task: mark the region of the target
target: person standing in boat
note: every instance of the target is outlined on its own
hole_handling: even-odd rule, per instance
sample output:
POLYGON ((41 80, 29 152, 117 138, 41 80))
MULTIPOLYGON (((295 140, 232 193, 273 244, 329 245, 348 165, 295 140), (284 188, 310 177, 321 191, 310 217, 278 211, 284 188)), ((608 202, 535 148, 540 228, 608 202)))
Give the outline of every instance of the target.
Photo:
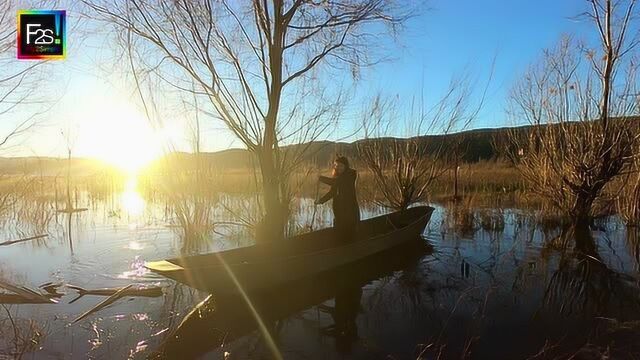
POLYGON ((330 190, 323 196, 314 203, 317 204, 322 204, 332 199, 332 204, 334 215, 334 227, 342 240, 348 240, 353 239, 358 224, 360 220, 360 213, 357 199, 355 186, 357 178, 357 172, 350 167, 348 159, 343 156, 338 156, 335 160, 333 166, 333 173, 332 177, 319 176, 319 181, 331 186, 330 190))

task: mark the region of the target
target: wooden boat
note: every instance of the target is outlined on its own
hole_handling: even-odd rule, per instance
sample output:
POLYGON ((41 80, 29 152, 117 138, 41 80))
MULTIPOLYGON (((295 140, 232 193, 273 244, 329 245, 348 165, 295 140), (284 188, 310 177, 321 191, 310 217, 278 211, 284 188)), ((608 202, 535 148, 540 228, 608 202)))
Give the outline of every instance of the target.
POLYGON ((151 271, 198 289, 215 293, 236 293, 260 291, 315 275, 371 256, 395 247, 419 236, 426 226, 433 211, 431 207, 421 206, 361 221, 358 227, 356 239, 346 243, 340 240, 332 228, 320 230, 278 241, 214 253, 150 262, 145 265, 151 271))
MULTIPOLYGON (((237 294, 225 296, 210 295, 183 318, 179 325, 170 331, 150 359, 175 359, 216 358, 215 354, 210 354, 220 346, 250 333, 260 327, 256 315, 257 313, 269 332, 276 329, 273 324, 319 304, 318 309, 326 309, 325 302, 335 297, 334 304, 355 293, 364 286, 380 278, 393 275, 397 271, 416 268, 422 258, 432 252, 432 248, 423 240, 416 238, 391 249, 320 274, 272 288, 247 298, 237 294)), ((353 302, 357 302, 360 298, 353 298, 353 302)), ((270 335, 277 337, 276 333, 270 335)))

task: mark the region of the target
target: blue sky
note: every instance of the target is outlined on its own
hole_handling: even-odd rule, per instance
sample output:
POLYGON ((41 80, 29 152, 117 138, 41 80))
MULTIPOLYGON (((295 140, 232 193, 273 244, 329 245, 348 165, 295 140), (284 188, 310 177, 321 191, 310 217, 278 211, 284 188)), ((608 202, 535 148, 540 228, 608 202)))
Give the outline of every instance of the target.
POLYGON ((477 93, 481 91, 491 74, 492 63, 495 59, 493 78, 490 83, 484 108, 473 128, 510 126, 505 114, 505 100, 511 86, 541 54, 543 49, 551 47, 565 34, 587 35, 590 29, 587 23, 575 21, 575 15, 585 11, 587 3, 582 0, 516 0, 512 1, 496 0, 486 0, 480 1, 464 0, 448 1, 443 0, 430 2, 432 9, 410 22, 408 31, 402 42, 405 47, 398 55, 399 60, 379 67, 369 76, 376 86, 394 90, 405 95, 418 93, 422 82, 416 74, 424 72, 424 88, 435 96, 442 92, 451 77, 464 71, 470 72, 477 81, 477 93))
MULTIPOLYGON (((472 128, 510 126, 505 113, 505 100, 511 86, 530 64, 538 59, 543 49, 553 46, 563 34, 569 33, 579 37, 588 37, 590 26, 572 18, 586 10, 587 4, 585 0, 516 0, 510 1, 488 0, 433 0, 428 2, 429 9, 409 22, 392 54, 395 60, 381 64, 364 72, 358 85, 362 94, 382 91, 386 94, 407 98, 420 93, 422 86, 428 98, 438 97, 452 77, 465 71, 476 80, 478 93, 482 89, 491 72, 491 65, 495 58, 493 78, 488 89, 486 104, 472 128)), ((59 99, 53 110, 42 117, 42 126, 24 142, 20 150, 12 155, 34 155, 59 156, 66 152, 66 142, 61 130, 71 135, 75 155, 103 157, 107 150, 95 150, 96 145, 107 146, 105 138, 132 128, 145 132, 144 117, 139 116, 137 120, 113 120, 118 118, 141 113, 135 102, 135 93, 117 74, 109 73, 109 45, 99 32, 87 37, 83 46, 78 46, 77 32, 69 31, 69 52, 67 59, 51 65, 55 75, 50 78, 59 82, 54 93, 48 96, 59 99)), ((219 150, 238 145, 218 125, 211 125, 206 134, 205 150, 219 150)), ((187 148, 178 119, 176 124, 167 132, 178 149, 187 148)), ((134 132, 130 137, 120 136, 112 140, 123 144, 123 152, 131 151, 126 145, 126 141, 136 141, 134 132)), ((69 11, 69 22, 71 29, 77 19, 76 14, 69 11)), ((6 125, 13 119, 1 119, 6 125)))

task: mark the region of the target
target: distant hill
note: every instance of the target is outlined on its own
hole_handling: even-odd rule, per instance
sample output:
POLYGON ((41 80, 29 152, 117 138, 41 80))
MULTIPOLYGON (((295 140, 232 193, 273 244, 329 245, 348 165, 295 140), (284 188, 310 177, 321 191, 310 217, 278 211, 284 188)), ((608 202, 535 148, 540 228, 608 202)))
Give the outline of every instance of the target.
MULTIPOLYGON (((500 128, 498 129, 477 129, 454 134, 421 136, 413 138, 426 143, 434 149, 442 145, 464 141, 462 157, 464 162, 474 162, 496 158, 498 155, 493 145, 495 139, 507 139, 508 128, 500 128)), ((323 166, 329 164, 338 153, 353 158, 357 157, 357 146, 372 140, 363 139, 351 143, 341 142, 320 141, 304 144, 290 145, 283 148, 295 153, 303 146, 308 147, 304 162, 317 166, 323 166)), ((243 149, 232 149, 209 153, 201 153, 201 161, 218 169, 239 170, 250 168, 253 164, 251 152, 243 149)), ((168 155, 163 159, 172 163, 191 164, 195 162, 195 154, 180 152, 168 155)), ((383 138, 375 140, 390 140, 394 138, 383 138)))
MULTIPOLYGON (((475 129, 452 134, 438 135, 428 135, 411 138, 425 143, 428 149, 434 150, 442 147, 447 149, 447 145, 462 143, 461 150, 461 158, 463 162, 470 163, 498 158, 500 149, 495 149, 495 144, 508 144, 510 135, 516 134, 520 136, 528 134, 535 126, 529 125, 516 127, 491 128, 475 129)), ((357 158, 357 147, 373 139, 362 139, 351 143, 341 142, 319 141, 311 143, 291 145, 283 147, 290 150, 294 153, 301 147, 308 147, 307 155, 303 162, 315 166, 326 166, 332 161, 336 154, 341 154, 353 158, 357 158)), ((243 149, 234 149, 217 152, 200 154, 204 162, 219 169, 238 170, 247 168, 252 166, 252 158, 251 153, 243 149)), ((168 156, 181 163, 186 164, 193 163, 194 154, 188 153, 175 153, 168 156)), ((635 126, 640 126, 640 117, 630 117, 625 119, 634 121, 635 126)), ((393 140, 394 138, 378 138, 377 141, 393 140)), ((555 127, 560 125, 555 124, 551 125, 542 125, 555 127)), ((401 141, 406 139, 395 138, 401 141)))
MULTIPOLYGON (((474 162, 496 158, 497 154, 493 146, 494 139, 506 139, 509 127, 497 129, 476 129, 459 133, 443 135, 430 135, 413 138, 425 142, 434 148, 439 145, 458 142, 463 136, 464 144, 463 162, 474 162)), ((0 174, 41 174, 47 176, 65 175, 69 164, 67 159, 47 157, 0 157, 0 174)), ((358 145, 371 140, 364 139, 352 143, 340 142, 320 141, 304 144, 291 145, 284 147, 295 152, 302 147, 308 147, 307 156, 302 162, 319 166, 323 166, 329 164, 337 153, 352 157, 356 156, 358 145)), ((213 167, 218 170, 233 171, 239 171, 252 167, 253 162, 251 153, 244 149, 231 149, 216 152, 201 153, 201 160, 207 166, 213 167)), ((109 165, 91 159, 81 158, 72 158, 71 163, 71 170, 73 174, 89 175, 112 169, 109 165)), ((196 163, 194 153, 176 152, 167 155, 161 159, 156 161, 153 166, 159 166, 167 161, 173 164, 181 164, 187 168, 196 163)))
POLYGON ((112 169, 112 167, 102 162, 86 158, 72 158, 70 163, 67 159, 62 158, 48 157, 0 157, 0 174, 5 175, 12 175, 27 174, 49 176, 62 176, 66 175, 68 169, 74 174, 88 175, 112 169))

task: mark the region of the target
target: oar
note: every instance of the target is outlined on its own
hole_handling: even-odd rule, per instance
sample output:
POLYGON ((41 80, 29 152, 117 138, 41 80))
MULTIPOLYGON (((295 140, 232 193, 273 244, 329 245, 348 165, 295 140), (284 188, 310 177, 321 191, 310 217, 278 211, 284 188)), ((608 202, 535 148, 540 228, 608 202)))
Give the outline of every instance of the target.
POLYGON ((311 223, 309 227, 310 227, 310 231, 313 231, 314 225, 315 220, 317 211, 317 203, 319 192, 319 180, 316 184, 316 191, 314 199, 314 208, 311 223))

